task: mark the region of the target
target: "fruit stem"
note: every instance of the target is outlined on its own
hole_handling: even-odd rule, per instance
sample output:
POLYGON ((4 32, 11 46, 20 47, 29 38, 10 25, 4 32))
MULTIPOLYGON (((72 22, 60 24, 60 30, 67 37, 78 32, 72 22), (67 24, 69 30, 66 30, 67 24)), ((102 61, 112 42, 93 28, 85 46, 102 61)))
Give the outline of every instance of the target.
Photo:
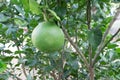
POLYGON ((42 13, 45 21, 48 21, 46 13, 46 12, 45 8, 43 11, 45 12, 42 13))
POLYGON ((45 0, 45 6, 42 13, 45 21, 48 21, 48 17, 47 12, 46 12, 48 8, 48 4, 47 0, 45 0))

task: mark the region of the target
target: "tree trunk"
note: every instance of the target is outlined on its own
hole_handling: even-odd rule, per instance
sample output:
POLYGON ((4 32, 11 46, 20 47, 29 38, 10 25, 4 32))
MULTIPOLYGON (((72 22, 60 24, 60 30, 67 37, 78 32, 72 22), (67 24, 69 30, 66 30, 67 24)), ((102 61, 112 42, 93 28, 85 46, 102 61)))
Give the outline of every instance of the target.
POLYGON ((94 68, 90 66, 89 71, 90 76, 89 74, 89 80, 94 80, 94 68))

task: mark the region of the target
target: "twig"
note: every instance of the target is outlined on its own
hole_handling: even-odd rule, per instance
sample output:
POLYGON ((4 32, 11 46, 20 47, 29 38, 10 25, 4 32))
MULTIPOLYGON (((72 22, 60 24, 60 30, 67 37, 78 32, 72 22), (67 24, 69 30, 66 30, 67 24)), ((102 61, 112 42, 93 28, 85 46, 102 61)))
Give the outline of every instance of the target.
POLYGON ((75 42, 77 45, 78 40, 78 36, 77 38, 78 34, 78 30, 76 26, 75 29, 75 42))
POLYGON ((88 29, 90 29, 91 17, 91 0, 87 0, 87 10, 86 8, 87 16, 87 21, 88 29))
MULTIPOLYGON (((27 78, 27 75, 24 64, 23 62, 22 65, 23 72, 26 78, 27 78)), ((22 56, 23 55, 19 54, 20 58, 22 58, 22 56)), ((17 46, 17 49, 20 50, 19 46, 17 46)))
POLYGON ((59 79, 57 80, 61 80, 63 75, 64 69, 65 59, 64 59, 65 47, 65 43, 64 41, 63 51, 62 49, 61 56, 61 60, 62 62, 60 68, 62 69, 59 73, 59 79))
POLYGON ((14 74, 10 72, 7 70, 7 73, 12 76, 16 78, 18 80, 22 80, 22 79, 18 77, 14 74))
POLYGON ((104 49, 110 42, 111 41, 112 41, 115 36, 120 32, 120 27, 115 34, 107 41, 103 47, 104 49))
POLYGON ((72 41, 69 35, 66 30, 60 22, 61 26, 61 27, 67 39, 71 44, 73 46, 77 53, 79 53, 81 57, 86 65, 86 66, 89 70, 89 65, 87 60, 83 54, 79 49, 77 45, 72 41))
MULTIPOLYGON (((120 32, 120 27, 117 32, 106 42, 101 50, 103 50, 110 42, 111 41, 112 41, 115 36, 120 32)), ((100 50, 100 52, 101 52, 101 51, 100 50)))
POLYGON ((18 77, 11 73, 9 73, 10 75, 15 76, 16 79, 18 80, 22 80, 22 79, 18 77))
MULTIPOLYGON (((103 50, 106 45, 103 44, 105 44, 105 40, 113 24, 119 15, 120 13, 120 9, 118 9, 115 15, 115 16, 111 22, 103 36, 102 40, 96 51, 96 53, 94 57, 92 66, 94 66, 95 63, 97 58, 102 50, 103 50)), ((113 35, 113 39, 115 36, 117 35, 113 35)), ((108 41, 107 45, 109 43, 108 41)))
MULTIPOLYGON (((13 38, 13 42, 16 44, 18 44, 16 46, 18 51, 19 50, 20 52, 20 45, 18 45, 19 41, 17 38, 17 36, 14 40, 13 38)), ((27 79, 27 73, 26 72, 24 63, 22 63, 22 67, 23 73, 27 79)), ((22 58, 21 52, 20 54, 19 52, 19 57, 22 58)), ((14 23, 14 22, 13 21, 13 23, 14 23)))

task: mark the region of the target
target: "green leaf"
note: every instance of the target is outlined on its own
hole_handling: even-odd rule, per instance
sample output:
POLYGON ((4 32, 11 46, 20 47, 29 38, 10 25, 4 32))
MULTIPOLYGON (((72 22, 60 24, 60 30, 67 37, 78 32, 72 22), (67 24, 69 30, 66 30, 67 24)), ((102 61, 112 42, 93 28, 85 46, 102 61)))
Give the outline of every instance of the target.
POLYGON ((110 44, 109 43, 107 47, 110 49, 111 49, 115 48, 119 45, 111 43, 110 44))
POLYGON ((4 3, 0 3, 0 7, 1 9, 4 5, 4 3))
POLYGON ((30 19, 29 25, 32 26, 37 26, 38 24, 38 20, 32 19, 31 21, 30 19))
POLYGON ((63 6, 60 6, 56 7, 54 11, 55 11, 58 16, 63 19, 66 14, 67 11, 65 7, 63 6))
POLYGON ((50 53, 49 58, 56 60, 58 60, 60 55, 59 54, 58 52, 52 52, 54 53, 50 53))
POLYGON ((12 51, 8 50, 4 50, 5 53, 12 53, 12 51))
POLYGON ((34 0, 29 0, 29 5, 30 11, 34 14, 39 15, 41 12, 39 8, 39 4, 34 0))
POLYGON ((31 75, 30 74, 27 76, 27 80, 33 80, 31 75))
POLYGON ((20 51, 15 51, 15 54, 20 54, 25 52, 23 51, 18 50, 20 51))
POLYGON ((60 21, 61 19, 60 18, 53 10, 49 9, 48 10, 56 19, 60 21))
POLYGON ((24 15, 24 11, 20 6, 16 5, 13 7, 15 7, 17 11, 23 15, 24 15))
POLYGON ((112 0, 113 3, 119 3, 120 1, 120 0, 112 0))
POLYGON ((94 50, 95 50, 100 43, 102 39, 102 33, 100 29, 96 28, 94 29, 90 29, 92 30, 88 31, 88 40, 94 50))
POLYGON ((5 62, 9 62, 15 57, 9 56, 0 56, 0 59, 4 61, 5 62))
POLYGON ((0 13, 0 22, 6 22, 10 17, 5 16, 4 14, 0 13))
POLYGON ((15 23, 19 26, 23 27, 27 25, 28 23, 24 20, 22 20, 17 18, 13 20, 15 21, 15 23))
POLYGON ((8 74, 0 74, 0 80, 8 80, 8 74))
POLYGON ((29 0, 21 0, 21 1, 23 5, 24 10, 27 12, 29 11, 29 0))
POLYGON ((71 65, 74 70, 77 70, 79 67, 78 62, 79 61, 75 60, 71 62, 71 65))
POLYGON ((116 48, 115 51, 120 54, 120 48, 116 48))
POLYGON ((15 4, 20 4, 20 1, 18 0, 10 0, 10 3, 15 4))
POLYGON ((119 38, 114 42, 116 42, 120 41, 120 38, 119 38))
POLYGON ((8 26, 7 32, 6 30, 6 35, 9 35, 17 31, 17 27, 13 27, 13 26, 14 25, 10 24, 6 26, 8 26))
POLYGON ((0 43, 0 50, 4 49, 5 47, 6 46, 2 43, 0 43))
POLYGON ((0 73, 4 72, 7 68, 7 66, 4 62, 0 60, 0 73))

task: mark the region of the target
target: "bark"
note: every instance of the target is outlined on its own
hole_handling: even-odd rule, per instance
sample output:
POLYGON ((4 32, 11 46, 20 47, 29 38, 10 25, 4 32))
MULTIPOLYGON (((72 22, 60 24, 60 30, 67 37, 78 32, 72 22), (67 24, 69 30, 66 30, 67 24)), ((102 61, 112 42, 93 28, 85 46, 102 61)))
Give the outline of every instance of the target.
POLYGON ((90 76, 89 74, 89 80, 94 80, 94 68, 90 66, 89 71, 90 76))

